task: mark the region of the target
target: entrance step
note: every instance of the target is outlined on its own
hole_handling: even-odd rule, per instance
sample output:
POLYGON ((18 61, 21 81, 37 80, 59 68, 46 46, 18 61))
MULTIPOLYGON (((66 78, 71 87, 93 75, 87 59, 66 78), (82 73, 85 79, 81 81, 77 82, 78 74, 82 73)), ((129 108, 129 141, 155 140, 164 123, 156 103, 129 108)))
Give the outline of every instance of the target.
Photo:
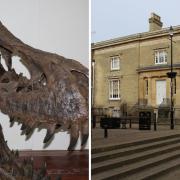
POLYGON ((131 146, 123 148, 119 148, 109 151, 102 152, 94 154, 92 154, 92 163, 96 163, 107 160, 119 157, 122 157, 130 155, 137 153, 142 152, 149 150, 152 150, 157 148, 162 147, 180 142, 180 136, 176 137, 163 140, 161 140, 153 142, 142 144, 140 144, 136 146, 131 146))
POLYGON ((180 134, 172 134, 174 135, 159 137, 155 138, 151 138, 139 141, 138 140, 133 142, 127 143, 116 145, 109 146, 105 147, 93 148, 91 151, 92 154, 100 153, 101 152, 110 151, 115 149, 128 147, 133 146, 137 146, 143 144, 145 144, 153 142, 162 141, 168 139, 172 139, 176 137, 180 137, 180 134))
POLYGON ((104 151, 99 148, 99 153, 96 149, 92 155, 92 180, 111 179, 130 179, 128 180, 135 179, 149 179, 147 178, 153 179, 161 175, 177 168, 180 164, 180 135, 179 134, 157 138, 141 141, 139 141, 132 143, 123 144, 105 148, 104 151))

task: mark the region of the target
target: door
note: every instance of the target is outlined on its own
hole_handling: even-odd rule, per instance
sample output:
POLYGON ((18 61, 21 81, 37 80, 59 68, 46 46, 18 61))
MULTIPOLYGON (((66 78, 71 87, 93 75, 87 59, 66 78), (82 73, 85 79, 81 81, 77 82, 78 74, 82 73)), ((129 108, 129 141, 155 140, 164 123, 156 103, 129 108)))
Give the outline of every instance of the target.
POLYGON ((162 103, 164 98, 166 98, 166 80, 160 80, 156 81, 156 104, 159 105, 162 103))

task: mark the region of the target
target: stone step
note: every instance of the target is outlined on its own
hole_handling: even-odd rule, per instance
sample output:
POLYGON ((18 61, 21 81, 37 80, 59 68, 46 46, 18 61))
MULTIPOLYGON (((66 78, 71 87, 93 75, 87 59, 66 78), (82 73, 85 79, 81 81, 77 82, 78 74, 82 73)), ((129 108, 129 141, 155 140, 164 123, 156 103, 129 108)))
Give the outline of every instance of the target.
POLYGON ((172 140, 172 138, 159 141, 152 142, 144 144, 141 144, 137 146, 132 146, 123 148, 110 151, 100 152, 101 153, 92 154, 92 161, 91 161, 93 164, 96 163, 109 160, 110 159, 127 156, 130 155, 137 153, 146 151, 154 149, 165 146, 178 143, 179 141, 180 143, 180 137, 177 137, 173 138, 172 140))
POLYGON ((170 161, 180 158, 180 150, 177 150, 166 153, 160 154, 158 155, 160 156, 151 157, 151 158, 140 161, 137 161, 133 163, 121 166, 113 169, 109 168, 110 169, 92 176, 92 179, 95 180, 102 180, 100 179, 107 180, 115 180, 128 178, 134 174, 134 175, 138 173, 143 173, 150 168, 154 167, 155 166, 161 165, 170 161))
POLYGON ((180 144, 180 140, 178 140, 179 142, 170 145, 157 148, 151 149, 142 152, 134 153, 136 154, 132 153, 131 155, 118 157, 114 159, 110 159, 103 162, 96 163, 92 165, 92 174, 96 174, 107 170, 112 169, 137 162, 137 161, 139 162, 145 160, 146 160, 153 157, 153 158, 159 156, 159 155, 171 152, 178 150, 180 150, 180 144))
POLYGON ((179 163, 180 159, 175 160, 179 162, 173 162, 174 166, 168 168, 160 171, 161 172, 154 173, 151 175, 144 178, 142 179, 145 180, 168 180, 172 179, 173 180, 179 180, 180 178, 180 173, 179 168, 180 170, 180 165, 179 163))
MULTIPOLYGON (((180 157, 178 157, 176 158, 168 161, 168 162, 160 164, 159 166, 155 166, 147 169, 142 172, 136 173, 132 175, 130 175, 126 178, 123 179, 126 180, 130 180, 134 179, 143 180, 160 180, 162 176, 163 177, 163 178, 161 179, 165 180, 165 179, 164 175, 169 173, 173 173, 176 169, 180 168, 180 157)), ((180 179, 180 177, 179 176, 178 180, 180 179)), ((169 180, 170 179, 166 179, 167 180, 169 180)))
POLYGON ((167 162, 169 163, 162 163, 158 165, 151 167, 147 169, 143 170, 143 172, 139 172, 129 175, 126 177, 121 178, 121 179, 126 180, 138 179, 139 180, 159 180, 160 177, 164 174, 168 172, 173 172, 173 170, 178 168, 179 166, 180 168, 180 157, 178 157, 174 159, 171 159, 167 162))
POLYGON ((136 146, 144 144, 146 144, 159 141, 163 141, 167 139, 172 139, 178 137, 180 137, 180 134, 173 134, 175 135, 165 136, 154 138, 147 139, 139 141, 135 141, 127 143, 117 145, 113 145, 105 147, 93 148, 91 151, 92 155, 98 153, 109 151, 115 150, 117 149, 124 148, 132 146, 136 146))

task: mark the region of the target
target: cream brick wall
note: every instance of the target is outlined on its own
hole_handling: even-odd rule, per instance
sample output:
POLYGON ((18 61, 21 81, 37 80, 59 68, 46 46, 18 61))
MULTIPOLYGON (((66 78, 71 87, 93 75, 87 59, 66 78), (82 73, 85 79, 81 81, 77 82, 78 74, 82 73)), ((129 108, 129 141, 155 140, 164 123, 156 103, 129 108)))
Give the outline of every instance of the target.
MULTIPOLYGON (((151 40, 146 40, 140 43, 140 66, 143 67, 155 65, 154 62, 154 54, 155 50, 157 50, 161 48, 166 50, 167 52, 168 64, 170 64, 170 57, 171 53, 170 48, 170 41, 168 36, 164 36, 166 37, 162 37, 151 40)), ((172 38, 174 42, 173 45, 173 63, 180 63, 180 36, 176 36, 172 38)))
MULTIPOLYGON (((149 105, 156 107, 156 80, 166 80, 166 90, 167 98, 170 98, 170 79, 168 79, 166 73, 171 70, 167 68, 162 69, 153 69, 146 71, 138 70, 144 67, 151 67, 156 66, 154 60, 154 51, 163 48, 167 51, 168 63, 170 66, 170 42, 169 38, 168 33, 163 30, 161 35, 158 31, 153 34, 144 33, 143 35, 132 36, 132 41, 131 36, 120 39, 109 41, 104 42, 97 44, 98 48, 94 47, 93 54, 93 58, 95 61, 95 71, 94 94, 94 102, 93 107, 120 107, 121 103, 125 102, 131 106, 137 103, 139 99, 147 99, 149 105), (121 100, 109 100, 109 80, 113 77, 118 77, 120 80, 120 88, 121 100), (120 58, 120 70, 116 71, 111 71, 110 64, 110 56, 116 56, 117 54, 120 58), (148 80, 148 95, 145 94, 145 80, 148 80)), ((178 27, 175 34, 173 38, 173 64, 180 64, 180 27, 178 27)), ((175 68, 177 75, 176 81, 177 83, 176 91, 176 95, 174 95, 175 102, 175 106, 180 107, 180 66, 175 68)))
POLYGON ((135 104, 137 102, 138 98, 138 75, 136 71, 138 64, 139 48, 139 44, 137 43, 133 45, 134 47, 130 46, 122 49, 118 47, 109 48, 107 52, 105 51, 102 53, 97 51, 97 54, 96 51, 94 55, 95 63, 95 75, 94 100, 94 106, 97 107, 103 107, 120 106, 121 102, 126 102, 131 104, 135 104), (120 89, 121 99, 119 100, 109 100, 109 80, 113 77, 118 77, 120 80, 120 89), (120 58, 120 70, 111 71, 110 61, 110 57, 112 56, 116 56, 117 54, 120 58))

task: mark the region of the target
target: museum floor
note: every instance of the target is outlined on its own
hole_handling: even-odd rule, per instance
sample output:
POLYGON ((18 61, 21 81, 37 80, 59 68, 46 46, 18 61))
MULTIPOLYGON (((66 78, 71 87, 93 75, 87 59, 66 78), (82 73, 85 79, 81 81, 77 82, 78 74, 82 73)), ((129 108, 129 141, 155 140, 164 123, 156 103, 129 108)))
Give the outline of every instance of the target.
POLYGON ((88 151, 86 150, 84 151, 74 151, 70 152, 64 151, 20 151, 20 157, 23 158, 29 157, 33 157, 34 161, 35 168, 40 168, 42 164, 46 162, 47 166, 47 171, 50 176, 51 176, 52 180, 55 180, 55 176, 56 178, 60 173, 61 175, 62 180, 88 180, 88 151))

